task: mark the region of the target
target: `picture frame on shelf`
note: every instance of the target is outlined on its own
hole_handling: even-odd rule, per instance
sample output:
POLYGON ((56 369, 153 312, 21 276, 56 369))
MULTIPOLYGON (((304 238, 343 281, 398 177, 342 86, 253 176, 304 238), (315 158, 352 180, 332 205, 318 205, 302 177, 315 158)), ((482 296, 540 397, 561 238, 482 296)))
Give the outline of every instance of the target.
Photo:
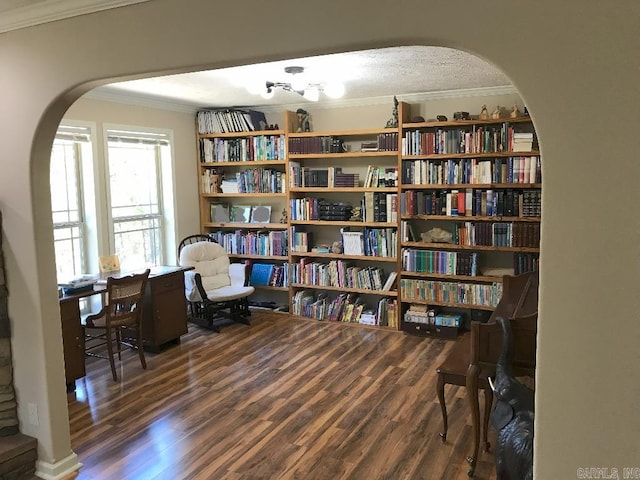
POLYGON ((232 205, 230 211, 230 221, 234 223, 249 223, 251 216, 251 205, 232 205))
POLYGON ((211 203, 210 208, 210 215, 212 223, 228 223, 230 220, 229 204, 225 203, 211 203))
POLYGON ((271 215, 271 205, 255 205, 251 207, 251 223, 270 223, 271 215))

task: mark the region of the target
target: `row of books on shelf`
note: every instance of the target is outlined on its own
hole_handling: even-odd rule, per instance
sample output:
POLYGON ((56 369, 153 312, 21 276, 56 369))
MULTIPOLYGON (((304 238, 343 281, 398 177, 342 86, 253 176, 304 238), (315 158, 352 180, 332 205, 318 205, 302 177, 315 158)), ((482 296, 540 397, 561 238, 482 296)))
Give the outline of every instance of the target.
POLYGON ((198 111, 196 115, 198 130, 199 134, 222 133, 266 130, 267 124, 264 113, 248 109, 226 109, 210 109, 198 111))
POLYGON ((290 220, 313 220, 336 221, 349 221, 352 215, 353 206, 345 202, 333 202, 325 200, 321 198, 311 197, 290 199, 290 220))
POLYGON ((533 133, 527 132, 515 132, 513 126, 506 122, 498 126, 476 126, 449 128, 439 127, 431 131, 415 130, 408 130, 403 133, 402 144, 402 155, 460 154, 531 151, 534 139, 533 133))
POLYGON ((402 215, 425 215, 503 217, 541 217, 541 189, 533 189, 518 190, 512 189, 497 190, 489 189, 471 189, 455 190, 411 190, 402 192, 400 199, 400 208, 402 215))
POLYGON ((435 250, 421 250, 405 248, 402 252, 402 267, 404 271, 422 273, 432 273, 450 275, 476 276, 478 273, 478 252, 472 252, 441 251, 435 250))
POLYGON ((293 295, 293 314, 320 320, 324 320, 392 327, 397 329, 398 323, 398 308, 396 299, 383 298, 378 301, 375 308, 370 308, 359 295, 352 293, 340 293, 331 298, 327 292, 318 292, 310 290, 300 290, 293 295))
POLYGON ((350 227, 341 228, 341 241, 343 249, 343 254, 348 255, 368 256, 377 257, 390 257, 395 258, 397 255, 397 230, 394 228, 364 228, 360 231, 350 231, 350 227))
POLYGON ((426 305, 416 304, 411 304, 409 308, 405 313, 403 318, 405 322, 418 323, 428 325, 451 327, 461 328, 463 324, 463 318, 461 314, 451 313, 439 313, 434 309, 430 308, 426 305))
POLYGON ((386 133, 381 133, 376 136, 376 140, 360 142, 360 151, 365 152, 375 152, 380 151, 397 152, 398 148, 398 140, 399 136, 398 132, 384 132, 386 133))
POLYGON ((249 262, 249 264, 251 271, 249 279, 250 286, 260 286, 283 287, 285 288, 289 286, 289 270, 288 263, 279 264, 267 263, 257 263, 249 262))
POLYGON ((279 170, 259 168, 253 168, 240 171, 235 173, 235 177, 227 176, 222 180, 221 187, 223 193, 284 193, 286 188, 286 180, 285 173, 279 170))
POLYGON ((288 256, 287 231, 252 231, 236 230, 231 232, 227 231, 217 231, 209 234, 214 240, 224 248, 226 252, 230 254, 247 255, 280 256, 288 256))
POLYGON ((271 205, 230 205, 221 201, 220 203, 210 203, 210 217, 212 223, 270 223, 271 215, 271 205))
POLYGON ((400 293, 403 301, 419 300, 423 302, 433 301, 438 303, 483 306, 492 308, 496 307, 502 296, 502 283, 498 282, 487 284, 442 281, 402 278, 400 281, 400 293))
MULTIPOLYGON (((540 242, 540 223, 502 222, 469 222, 454 222, 451 231, 440 229, 444 235, 450 234, 450 240, 446 240, 446 243, 442 243, 443 247, 447 244, 459 246, 477 246, 510 247, 539 248, 540 242)), ((413 225, 408 221, 402 221, 400 229, 401 242, 420 242, 421 238, 416 233, 413 225)))
POLYGON ((407 185, 440 185, 463 184, 519 184, 540 183, 542 179, 542 173, 540 156, 533 155, 523 156, 497 157, 493 159, 477 159, 473 158, 436 160, 432 159, 402 160, 402 184, 407 185))
POLYGON ((398 218, 398 193, 373 192, 369 191, 364 193, 361 205, 363 216, 363 221, 368 222, 397 223, 398 218))
POLYGON ((290 182, 290 187, 359 187, 359 173, 347 173, 340 167, 315 168, 301 167, 300 162, 289 162, 290 182))
POLYGON ((205 163, 222 162, 285 160, 285 149, 286 144, 284 135, 263 135, 263 136, 223 139, 219 138, 215 139, 205 138, 200 138, 200 161, 205 163))
POLYGON ((333 260, 328 263, 315 262, 308 258, 302 258, 299 262, 291 264, 290 278, 292 283, 319 286, 389 291, 394 287, 397 272, 392 272, 387 275, 381 268, 372 266, 364 267, 351 265, 347 262, 340 260, 333 260))
POLYGON ((397 167, 389 167, 373 166, 369 165, 367 169, 367 172, 363 186, 367 188, 396 187, 398 184, 398 171, 397 167))
POLYGON ((346 146, 342 138, 334 136, 314 136, 312 137, 289 137, 288 148, 289 154, 315 154, 338 153, 346 152, 346 146))

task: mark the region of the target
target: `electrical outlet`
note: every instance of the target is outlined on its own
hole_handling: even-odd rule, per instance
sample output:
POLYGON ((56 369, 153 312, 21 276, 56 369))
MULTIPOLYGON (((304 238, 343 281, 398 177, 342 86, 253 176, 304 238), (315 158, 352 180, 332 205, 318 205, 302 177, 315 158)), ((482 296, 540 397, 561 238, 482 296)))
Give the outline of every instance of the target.
POLYGON ((33 403, 28 403, 28 407, 29 421, 32 425, 37 426, 39 425, 38 412, 37 405, 33 403))

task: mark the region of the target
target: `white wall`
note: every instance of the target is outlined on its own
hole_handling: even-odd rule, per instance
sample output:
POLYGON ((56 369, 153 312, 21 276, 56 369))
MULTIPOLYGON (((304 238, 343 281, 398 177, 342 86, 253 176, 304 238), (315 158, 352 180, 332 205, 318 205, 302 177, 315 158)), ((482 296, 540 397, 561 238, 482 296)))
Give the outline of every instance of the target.
POLYGON ((22 431, 39 438, 39 470, 55 478, 76 461, 70 447, 53 256, 47 164, 55 129, 68 106, 91 85, 129 75, 184 71, 390 45, 439 45, 467 50, 491 61, 510 77, 530 110, 539 135, 545 166, 543 205, 535 460, 536 479, 576 478, 577 467, 637 467, 637 442, 640 426, 637 405, 640 397, 638 268, 640 257, 640 223, 632 210, 607 201, 615 191, 624 196, 625 205, 637 205, 640 195, 637 183, 640 171, 634 139, 640 126, 637 110, 640 94, 637 81, 640 37, 637 33, 640 5, 637 0, 597 1, 478 2, 421 0, 381 1, 373 8, 366 0, 327 0, 321 5, 289 0, 274 3, 255 0, 222 3, 205 0, 155 0, 0 35, 0 92, 3 107, 0 111, 0 204, 4 221, 4 242, 14 358, 14 373, 22 431), (39 406, 40 425, 29 425, 25 406, 29 401, 39 406))

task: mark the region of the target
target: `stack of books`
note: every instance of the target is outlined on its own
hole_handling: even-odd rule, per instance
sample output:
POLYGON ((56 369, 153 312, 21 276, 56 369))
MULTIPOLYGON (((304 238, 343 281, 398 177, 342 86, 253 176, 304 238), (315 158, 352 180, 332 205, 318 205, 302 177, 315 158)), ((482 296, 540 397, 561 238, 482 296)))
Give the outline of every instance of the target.
POLYGON ((533 133, 519 133, 517 132, 513 134, 512 151, 515 152, 528 152, 532 150, 533 140, 533 133))

